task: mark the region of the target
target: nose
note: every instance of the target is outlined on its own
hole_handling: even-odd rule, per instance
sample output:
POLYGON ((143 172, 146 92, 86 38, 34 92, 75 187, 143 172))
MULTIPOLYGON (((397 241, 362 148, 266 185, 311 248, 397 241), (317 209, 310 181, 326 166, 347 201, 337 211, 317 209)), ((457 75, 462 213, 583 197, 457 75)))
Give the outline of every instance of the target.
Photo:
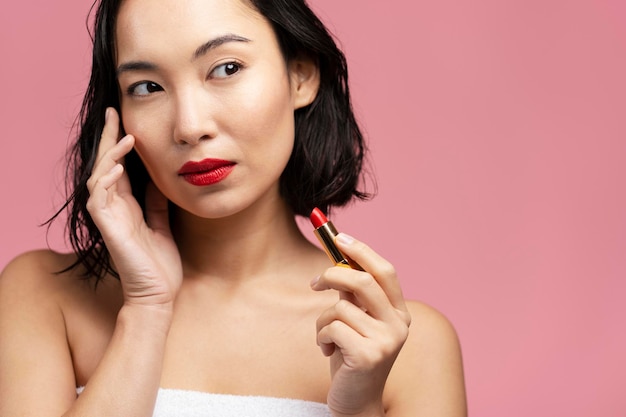
POLYGON ((215 137, 217 133, 216 125, 211 110, 212 106, 207 97, 204 96, 201 88, 189 88, 178 95, 176 100, 175 113, 175 122, 173 136, 177 144, 196 144, 203 140, 215 137))

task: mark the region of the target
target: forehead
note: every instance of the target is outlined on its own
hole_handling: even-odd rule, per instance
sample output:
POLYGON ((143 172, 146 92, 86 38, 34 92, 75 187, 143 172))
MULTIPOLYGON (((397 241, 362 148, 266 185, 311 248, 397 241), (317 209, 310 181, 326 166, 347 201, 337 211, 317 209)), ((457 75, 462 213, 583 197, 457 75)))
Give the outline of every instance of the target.
POLYGON ((183 48, 187 42, 191 47, 195 47, 211 38, 230 33, 242 35, 254 40, 273 34, 270 23, 246 0, 123 0, 118 13, 115 34, 118 54, 150 52, 155 48, 183 48))

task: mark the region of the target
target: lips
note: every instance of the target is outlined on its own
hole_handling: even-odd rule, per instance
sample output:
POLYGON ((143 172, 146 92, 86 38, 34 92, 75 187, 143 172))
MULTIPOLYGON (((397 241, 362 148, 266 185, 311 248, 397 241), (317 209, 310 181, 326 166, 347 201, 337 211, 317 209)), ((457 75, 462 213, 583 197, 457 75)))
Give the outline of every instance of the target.
POLYGON ((178 174, 183 177, 186 181, 193 185, 200 186, 205 186, 214 184, 219 182, 226 178, 235 167, 235 163, 230 161, 217 159, 205 159, 199 162, 191 161, 187 162, 179 169, 178 174))

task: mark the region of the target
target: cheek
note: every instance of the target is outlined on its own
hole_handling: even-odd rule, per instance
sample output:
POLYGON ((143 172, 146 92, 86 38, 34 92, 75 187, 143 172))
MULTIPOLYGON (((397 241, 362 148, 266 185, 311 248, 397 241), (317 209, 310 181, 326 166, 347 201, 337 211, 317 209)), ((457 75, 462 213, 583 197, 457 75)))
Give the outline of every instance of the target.
POLYGON ((141 141, 144 137, 151 137, 158 129, 155 123, 147 121, 159 120, 148 112, 144 111, 137 111, 128 106, 130 108, 122 109, 122 122, 125 133, 133 135, 137 141, 141 141))
POLYGON ((143 161, 145 166, 149 165, 152 160, 152 154, 159 154, 159 141, 154 139, 162 136, 162 127, 153 121, 161 119, 152 115, 127 110, 122 112, 123 126, 125 133, 135 136, 135 150, 143 161))
POLYGON ((134 149, 139 157, 151 178, 156 184, 160 183, 159 176, 163 174, 164 169, 167 165, 167 163, 162 156, 167 154, 163 148, 159 146, 158 141, 153 140, 149 140, 146 138, 153 138, 152 133, 132 123, 127 123, 128 127, 124 126, 128 134, 132 134, 135 138, 135 145, 134 149))
POLYGON ((237 112, 231 112, 233 118, 239 121, 230 125, 239 132, 235 137, 242 137, 254 138, 264 142, 266 146, 270 147, 274 144, 278 146, 284 146, 285 141, 293 142, 294 130, 294 110, 288 82, 280 78, 271 82, 257 83, 245 86, 242 94, 238 94, 237 112))

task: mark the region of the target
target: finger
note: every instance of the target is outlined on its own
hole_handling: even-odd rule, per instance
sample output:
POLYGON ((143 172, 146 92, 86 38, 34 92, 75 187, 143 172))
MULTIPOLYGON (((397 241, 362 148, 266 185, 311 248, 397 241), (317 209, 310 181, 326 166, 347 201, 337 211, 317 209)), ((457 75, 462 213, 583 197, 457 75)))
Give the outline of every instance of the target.
POLYGON ((333 267, 326 270, 312 285, 312 289, 319 291, 331 289, 350 294, 353 296, 351 300, 360 308, 364 310, 373 317, 384 321, 393 320, 396 313, 396 309, 391 303, 387 295, 375 279, 370 273, 339 267, 333 267))
POLYGON ((117 112, 114 108, 110 107, 105 110, 105 124, 101 136, 96 161, 100 161, 106 151, 114 146, 120 138, 120 128, 119 130, 120 120, 117 112))
POLYGON ((114 165, 110 163, 106 164, 101 163, 106 153, 115 146, 119 139, 119 124, 120 122, 118 113, 114 108, 108 107, 105 111, 105 124, 98 143, 97 144, 97 154, 91 173, 93 177, 94 173, 98 176, 109 171, 114 165), (98 173, 98 168, 100 169, 98 173))
POLYGON ((363 337, 371 337, 373 334, 373 329, 378 328, 378 321, 372 317, 355 305, 345 300, 340 300, 333 306, 324 311, 318 318, 316 322, 316 328, 318 332, 325 327, 334 321, 341 321, 351 328, 363 337))
POLYGON ((341 321, 333 321, 319 330, 317 337, 317 341, 321 348, 324 355, 329 356, 334 352, 335 346, 343 352, 349 350, 353 351, 364 345, 363 341, 363 337, 345 323, 341 321))
POLYGON ((146 222, 149 227, 154 230, 163 232, 169 235, 170 233, 168 209, 169 211, 168 200, 152 182, 149 182, 146 189, 146 203, 145 207, 146 217, 146 222))
POLYGON ((339 233, 336 238, 335 242, 340 250, 355 261, 374 277, 388 297, 391 303, 394 307, 403 311, 408 311, 406 305, 398 279, 396 271, 392 264, 378 254, 364 243, 344 233, 339 233))
POLYGON ((132 150, 134 145, 134 136, 128 135, 123 138, 110 149, 107 150, 103 155, 100 161, 97 162, 92 171, 91 176, 87 182, 87 186, 91 193, 93 189, 101 176, 109 172, 115 165, 124 163, 124 156, 132 150))
POLYGON ((92 214, 95 210, 104 209, 110 202, 113 197, 111 192, 108 192, 124 174, 124 167, 120 164, 116 164, 109 172, 101 176, 95 181, 90 193, 90 197, 87 203, 87 208, 92 214))

